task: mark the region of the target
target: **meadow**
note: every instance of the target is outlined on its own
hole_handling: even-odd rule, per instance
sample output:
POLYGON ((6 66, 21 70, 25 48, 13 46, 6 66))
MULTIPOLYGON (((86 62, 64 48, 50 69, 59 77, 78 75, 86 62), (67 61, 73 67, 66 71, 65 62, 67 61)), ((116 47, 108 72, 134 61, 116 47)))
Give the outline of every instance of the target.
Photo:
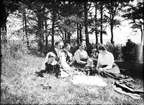
MULTIPOLYGON (((1 74, 1 104, 78 104, 120 104, 143 105, 144 101, 141 97, 141 99, 134 99, 126 95, 118 93, 112 88, 113 82, 114 84, 114 79, 107 78, 103 78, 103 79, 108 85, 104 87, 96 86, 92 85, 74 84, 71 82, 71 78, 56 78, 55 76, 46 74, 43 78, 35 76, 35 72, 38 71, 41 66, 41 65, 44 60, 44 55, 43 57, 34 55, 30 53, 29 54, 20 52, 16 52, 15 57, 14 57, 9 53, 13 53, 15 52, 11 52, 5 48, 4 47, 2 53, 3 55, 1 61, 2 61, 1 74)), ((139 89, 143 89, 143 79, 138 78, 134 78, 135 86, 139 89)))

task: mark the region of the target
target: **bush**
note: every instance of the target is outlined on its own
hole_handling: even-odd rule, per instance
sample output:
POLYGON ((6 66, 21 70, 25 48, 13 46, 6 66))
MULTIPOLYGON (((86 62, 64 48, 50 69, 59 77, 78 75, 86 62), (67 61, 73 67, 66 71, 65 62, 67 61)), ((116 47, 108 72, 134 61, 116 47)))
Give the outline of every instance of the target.
POLYGON ((5 45, 2 44, 2 56, 8 58, 6 57, 11 57, 16 59, 20 59, 23 55, 23 54, 27 54, 29 52, 25 44, 24 44, 20 41, 7 41, 9 42, 5 45))
POLYGON ((106 45, 105 45, 108 51, 110 51, 114 56, 114 57, 116 60, 120 60, 122 56, 121 49, 121 45, 117 45, 119 44, 115 45, 110 43, 106 43, 106 45))
POLYGON ((122 50, 123 60, 127 62, 137 62, 138 60, 138 48, 139 46, 133 42, 129 39, 128 39, 125 46, 122 47, 122 50))

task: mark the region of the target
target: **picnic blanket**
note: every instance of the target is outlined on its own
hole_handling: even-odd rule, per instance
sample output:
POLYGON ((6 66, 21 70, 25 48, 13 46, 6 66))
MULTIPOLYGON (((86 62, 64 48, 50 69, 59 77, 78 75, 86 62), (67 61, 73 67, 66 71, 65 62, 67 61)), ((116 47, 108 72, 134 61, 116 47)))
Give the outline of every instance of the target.
POLYGON ((80 75, 76 75, 72 77, 74 78, 71 80, 73 84, 79 84, 92 85, 103 86, 107 86, 107 84, 101 77, 97 76, 92 76, 80 75))

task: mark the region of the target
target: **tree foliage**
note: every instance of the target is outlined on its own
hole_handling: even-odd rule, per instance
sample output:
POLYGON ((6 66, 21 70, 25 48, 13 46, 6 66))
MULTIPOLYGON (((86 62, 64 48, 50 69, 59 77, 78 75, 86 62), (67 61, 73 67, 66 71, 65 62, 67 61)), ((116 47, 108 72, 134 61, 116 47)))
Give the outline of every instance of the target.
POLYGON ((138 2, 136 6, 132 5, 129 5, 126 11, 125 10, 125 14, 122 16, 125 18, 132 21, 129 23, 132 24, 131 28, 136 29, 140 29, 141 31, 141 44, 143 41, 143 37, 144 31, 143 33, 144 27, 143 28, 144 24, 144 22, 143 18, 144 20, 144 15, 143 11, 144 9, 143 4, 143 0, 142 2, 138 2))
POLYGON ((19 11, 16 15, 23 20, 24 23, 23 28, 19 29, 24 31, 25 33, 25 37, 27 37, 27 43, 29 39, 29 36, 34 35, 35 35, 35 39, 36 39, 39 46, 39 50, 43 53, 43 49, 46 49, 49 42, 48 41, 48 36, 51 36, 51 44, 54 48, 55 36, 60 36, 64 42, 65 41, 68 40, 69 43, 74 33, 77 32, 77 43, 81 42, 84 37, 88 46, 90 34, 93 34, 95 31, 96 39, 96 43, 98 43, 98 35, 100 35, 100 43, 103 43, 103 34, 107 34, 106 29, 107 25, 109 25, 111 30, 111 42, 113 42, 114 33, 113 35, 114 28, 120 25, 120 22, 116 17, 121 15, 118 14, 120 13, 122 8, 125 7, 129 6, 129 8, 124 12, 126 13, 122 16, 133 21, 131 23, 133 24, 132 28, 136 28, 141 29, 142 25, 144 24, 143 21, 143 15, 142 11, 143 7, 143 3, 139 2, 136 6, 129 5, 129 2, 134 0, 92 0, 80 1, 72 0, 74 1, 66 0, 42 0, 44 1, 37 0, 33 1, 25 0, 14 1, 10 0, 5 0, 1 1, 3 8, 4 12, 4 23, 6 23, 6 19, 9 14, 14 12, 15 10, 19 11), (93 13, 93 9, 95 9, 95 14, 93 13))

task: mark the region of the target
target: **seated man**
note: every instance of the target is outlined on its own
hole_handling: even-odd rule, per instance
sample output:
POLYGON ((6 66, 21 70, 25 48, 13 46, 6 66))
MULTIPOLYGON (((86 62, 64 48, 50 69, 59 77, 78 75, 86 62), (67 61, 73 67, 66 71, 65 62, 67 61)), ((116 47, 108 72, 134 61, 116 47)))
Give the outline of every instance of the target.
POLYGON ((77 68, 78 67, 82 68, 89 67, 89 65, 90 63, 93 68, 93 66, 92 62, 93 64, 93 60, 90 58, 85 50, 85 43, 83 42, 79 45, 79 49, 74 53, 74 60, 75 60, 74 64, 77 68))
POLYGON ((72 71, 71 65, 73 62, 73 58, 71 53, 69 52, 71 47, 69 43, 65 43, 64 46, 63 50, 61 50, 60 61, 61 66, 64 71, 65 69, 65 73, 66 72, 69 74, 71 74, 73 70, 72 71))
POLYGON ((56 77, 58 77, 60 73, 60 66, 56 60, 54 59, 56 59, 56 55, 52 52, 49 52, 47 55, 45 60, 41 68, 41 71, 40 72, 36 72, 38 75, 39 76, 43 77, 43 73, 46 73, 55 74, 56 77))

